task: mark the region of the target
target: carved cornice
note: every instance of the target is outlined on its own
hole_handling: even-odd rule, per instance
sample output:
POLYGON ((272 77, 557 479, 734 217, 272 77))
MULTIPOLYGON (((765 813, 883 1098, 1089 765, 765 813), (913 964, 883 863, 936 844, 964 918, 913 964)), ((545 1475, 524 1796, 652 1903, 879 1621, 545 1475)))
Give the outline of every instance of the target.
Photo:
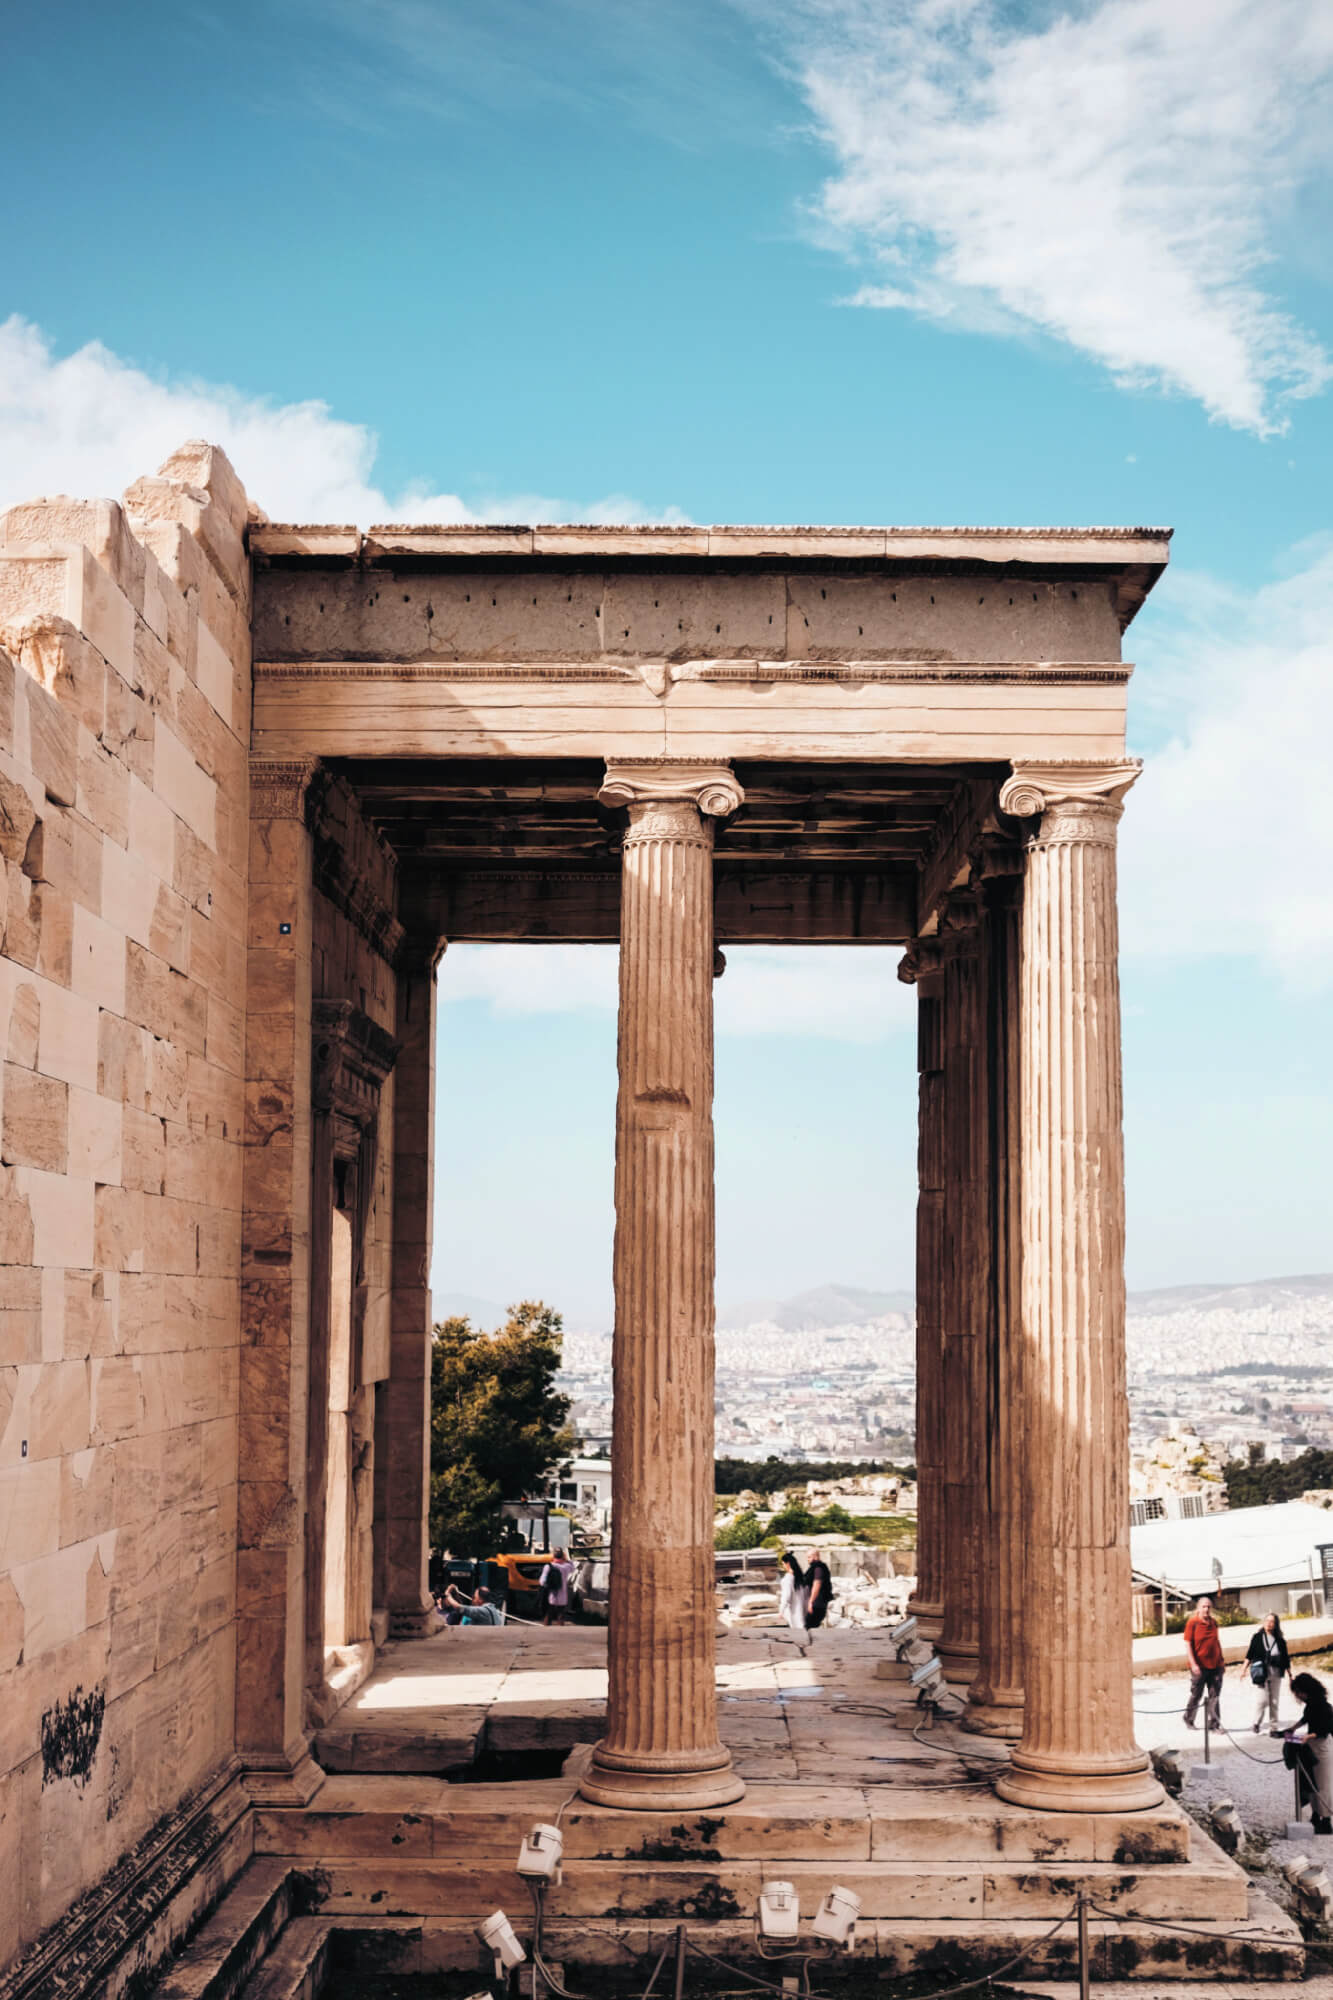
POLYGON ((939 936, 945 953, 967 953, 978 945, 981 924, 984 916, 984 904, 979 888, 968 886, 953 889, 944 899, 940 913, 939 936))
POLYGON ((348 858, 337 840, 317 831, 313 880, 315 889, 344 916, 382 958, 392 965, 397 964, 405 933, 404 928, 391 908, 365 875, 356 873, 348 866, 348 858))
POLYGON ((766 656, 664 660, 598 655, 562 660, 494 661, 441 658, 389 661, 356 658, 255 662, 253 674, 261 680, 427 682, 470 681, 569 682, 635 682, 650 674, 667 684, 675 681, 817 683, 1012 685, 1016 683, 1123 685, 1132 677, 1133 664, 1064 662, 1051 665, 1026 661, 979 662, 949 659, 933 652, 916 656, 908 650, 889 659, 847 657, 817 660, 766 656))
POLYGON ((349 1000, 315 1000, 312 1010, 312 1102, 316 1110, 331 1114, 358 1133, 366 1131, 378 1114, 381 1088, 400 1050, 396 1039, 349 1000))
POLYGON ((694 807, 700 814, 717 819, 731 814, 743 803, 744 793, 728 764, 711 760, 664 757, 609 763, 598 796, 601 803, 613 807, 628 807, 685 805, 694 807))
POLYGON ((307 793, 320 767, 319 758, 311 757, 278 760, 252 756, 250 760, 250 817, 255 820, 283 819, 305 821, 307 793))
POLYGON ((1018 839, 1009 834, 987 829, 982 835, 971 863, 973 881, 993 885, 1003 880, 1021 877, 1024 866, 1022 845, 1018 839))

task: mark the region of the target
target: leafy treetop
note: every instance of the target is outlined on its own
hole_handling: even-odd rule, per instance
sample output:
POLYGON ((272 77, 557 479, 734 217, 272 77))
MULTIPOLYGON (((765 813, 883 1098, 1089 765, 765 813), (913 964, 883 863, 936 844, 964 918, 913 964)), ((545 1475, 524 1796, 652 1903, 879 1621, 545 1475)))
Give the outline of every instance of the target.
POLYGON ((533 1495, 553 1468, 574 1451, 576 1436, 566 1423, 570 1402, 553 1387, 561 1362, 562 1316, 536 1300, 513 1306, 504 1325, 492 1333, 473 1328, 468 1318, 449 1318, 433 1328, 431 1367, 431 1484, 430 1533, 433 1546, 473 1556, 493 1554, 502 1542, 501 1502, 533 1495))

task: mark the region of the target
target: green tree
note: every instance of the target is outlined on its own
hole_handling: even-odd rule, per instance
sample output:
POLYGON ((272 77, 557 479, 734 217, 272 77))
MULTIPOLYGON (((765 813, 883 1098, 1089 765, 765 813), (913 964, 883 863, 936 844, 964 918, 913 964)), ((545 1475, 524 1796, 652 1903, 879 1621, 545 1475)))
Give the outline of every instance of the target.
POLYGON ((566 1423, 570 1403, 554 1386, 561 1359, 561 1316, 538 1301, 512 1307, 505 1325, 491 1333, 473 1328, 467 1318, 451 1318, 435 1326, 432 1339, 430 1536, 433 1546, 472 1555, 492 1554, 500 1542, 502 1501, 526 1496, 575 1448, 576 1437, 566 1423))

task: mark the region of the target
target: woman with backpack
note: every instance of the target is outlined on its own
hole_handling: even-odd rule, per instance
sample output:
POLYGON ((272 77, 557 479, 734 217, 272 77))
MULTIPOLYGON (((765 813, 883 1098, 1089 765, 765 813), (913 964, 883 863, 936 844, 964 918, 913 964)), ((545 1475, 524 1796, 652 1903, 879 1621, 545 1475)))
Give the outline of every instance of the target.
POLYGON ((1253 1733, 1259 1734, 1267 1716, 1269 1730, 1277 1732, 1281 1682, 1290 1672, 1290 1658, 1278 1615, 1270 1611, 1252 1637, 1243 1667, 1248 1674, 1257 1696, 1253 1733))

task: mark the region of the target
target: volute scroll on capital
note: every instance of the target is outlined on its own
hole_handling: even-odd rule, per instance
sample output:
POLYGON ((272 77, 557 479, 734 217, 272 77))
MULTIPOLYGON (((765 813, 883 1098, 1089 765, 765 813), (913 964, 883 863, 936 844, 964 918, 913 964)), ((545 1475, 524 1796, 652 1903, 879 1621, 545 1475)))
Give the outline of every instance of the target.
POLYGON ((1141 773, 1143 760, 1135 758, 1112 759, 1035 761, 1015 760, 1011 776, 1000 787, 998 802, 1001 811, 1013 818, 1030 818, 1062 806, 1090 809, 1094 814, 1100 808, 1118 818, 1125 795, 1141 773))
POLYGON ((744 793, 729 765, 711 760, 669 759, 663 758, 609 763, 597 797, 604 806, 619 807, 679 804, 693 806, 698 812, 712 818, 723 818, 734 812, 744 802, 744 793))

